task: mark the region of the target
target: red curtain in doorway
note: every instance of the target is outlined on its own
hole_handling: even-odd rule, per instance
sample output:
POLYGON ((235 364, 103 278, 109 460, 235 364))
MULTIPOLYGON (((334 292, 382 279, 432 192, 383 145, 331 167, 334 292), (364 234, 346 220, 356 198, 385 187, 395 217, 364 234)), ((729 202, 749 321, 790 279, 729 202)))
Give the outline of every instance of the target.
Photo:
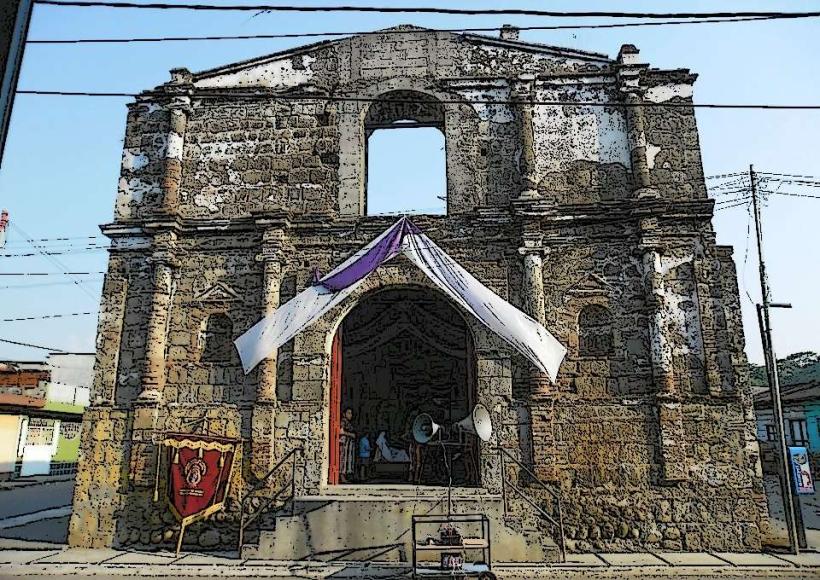
POLYGON ((333 338, 331 353, 331 374, 329 403, 330 407, 329 422, 329 439, 328 484, 333 485, 338 484, 339 475, 340 445, 340 406, 342 371, 341 326, 333 338))

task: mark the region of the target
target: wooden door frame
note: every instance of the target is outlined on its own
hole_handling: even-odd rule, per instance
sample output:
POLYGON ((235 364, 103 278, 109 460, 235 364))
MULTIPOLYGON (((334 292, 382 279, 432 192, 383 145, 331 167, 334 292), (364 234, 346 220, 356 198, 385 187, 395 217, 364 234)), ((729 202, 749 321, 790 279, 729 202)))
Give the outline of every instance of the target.
POLYGON ((340 431, 342 364, 342 342, 341 338, 342 330, 341 324, 333 338, 331 349, 331 362, 329 402, 329 437, 328 460, 328 476, 327 480, 329 485, 337 485, 339 481, 340 453, 340 431))

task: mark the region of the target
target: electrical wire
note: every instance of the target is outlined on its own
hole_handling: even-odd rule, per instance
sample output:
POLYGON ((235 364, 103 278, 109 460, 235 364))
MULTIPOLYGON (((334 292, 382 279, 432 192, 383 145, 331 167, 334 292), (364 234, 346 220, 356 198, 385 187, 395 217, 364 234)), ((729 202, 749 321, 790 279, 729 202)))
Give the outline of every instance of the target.
MULTIPOLYGON (((8 290, 23 289, 58 286, 72 284, 74 282, 70 280, 68 281, 49 282, 26 284, 17 284, 0 286, 0 290, 8 290)), ((100 282, 104 279, 101 277, 94 277, 96 278, 84 280, 84 283, 95 282, 100 282)))
POLYGON ((33 316, 1 319, 0 322, 16 322, 37 320, 52 319, 93 315, 97 315, 97 312, 75 312, 73 313, 65 313, 33 316))
POLYGON ((719 211, 733 208, 748 204, 750 202, 747 200, 745 200, 738 203, 727 205, 721 207, 715 208, 715 211, 719 211))
POLYGON ((816 199, 820 199, 820 195, 803 194, 790 192, 786 192, 767 190, 760 190, 763 192, 772 194, 785 196, 807 198, 816 199))
POLYGON ((11 340, 10 339, 0 338, 0 342, 21 346, 38 349, 50 351, 52 352, 67 353, 68 351, 61 349, 51 347, 47 347, 39 345, 11 340))
MULTIPOLYGON (((634 102, 564 101, 493 99, 482 100, 462 99, 435 99, 437 104, 476 105, 516 105, 527 104, 535 106, 563 106, 629 108, 686 108, 709 109, 748 109, 771 110, 820 110, 820 104, 749 104, 727 103, 693 103, 668 101, 664 102, 634 102)), ((243 99, 310 101, 383 103, 406 104, 425 104, 430 102, 419 99, 383 99, 375 97, 364 97, 321 95, 303 95, 276 93, 248 93, 227 91, 223 92, 210 91, 196 93, 189 95, 194 99, 224 98, 243 99)), ((72 91, 21 89, 16 94, 27 95, 73 97, 148 97, 167 96, 162 93, 151 93, 72 91)))
MULTIPOLYGON (((60 269, 67 275, 72 276, 66 272, 70 269, 57 258, 50 256, 42 250, 33 242, 31 237, 21 228, 12 222, 11 227, 20 232, 33 248, 42 254, 47 260, 60 269)), ((96 304, 99 302, 99 296, 96 296, 83 286, 81 280, 74 279, 74 284, 96 304)))
MULTIPOLYGON (((423 28, 409 30, 401 29, 389 29, 373 31, 319 32, 235 35, 187 36, 148 37, 108 38, 42 39, 28 39, 25 44, 53 45, 94 43, 107 44, 168 42, 187 41, 255 40, 301 38, 367 36, 418 33, 426 34, 445 33, 457 34, 462 33, 498 32, 501 27, 423 28)), ((514 27, 519 31, 580 30, 680 25, 734 23, 777 20, 778 18, 765 16, 761 17, 729 18, 716 18, 692 20, 673 20, 657 22, 635 22, 625 23, 529 26, 514 27)))
POLYGON ((12 253, 0 254, 0 257, 13 258, 45 256, 64 255, 70 255, 85 254, 100 251, 107 251, 108 247, 95 247, 93 248, 79 248, 74 250, 58 251, 42 251, 26 253, 12 253))
POLYGON ((97 0, 34 0, 35 4, 52 6, 172 10, 280 12, 350 12, 373 13, 415 13, 461 15, 510 15, 567 18, 611 18, 684 19, 758 17, 773 18, 804 18, 820 16, 820 12, 747 11, 739 12, 670 12, 666 13, 648 12, 592 11, 577 12, 516 8, 502 8, 498 9, 425 7, 365 6, 334 5, 328 6, 292 5, 206 4, 109 1, 97 0))
POLYGON ((104 271, 99 271, 97 272, 0 272, 0 276, 29 276, 33 277, 48 276, 84 276, 102 274, 108 273, 104 271))

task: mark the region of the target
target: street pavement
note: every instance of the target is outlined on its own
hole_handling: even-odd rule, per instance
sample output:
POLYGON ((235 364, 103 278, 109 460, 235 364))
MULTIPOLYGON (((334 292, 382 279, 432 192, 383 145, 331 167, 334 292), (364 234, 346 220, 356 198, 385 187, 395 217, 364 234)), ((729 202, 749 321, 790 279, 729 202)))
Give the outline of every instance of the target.
MULTIPOLYGON (((786 545, 787 539, 780 488, 777 477, 766 475, 764 479, 770 514, 770 523, 769 542, 774 545, 786 545)), ((820 550, 820 486, 816 486, 815 494, 799 496, 806 535, 807 545, 810 549, 820 550)))
MULTIPOLYGON (((65 546, 73 484, 70 480, 23 485, 7 485, 0 488, 0 578, 66 576, 184 578, 264 577, 319 579, 367 578, 380 579, 413 577, 407 563, 333 562, 283 562, 239 559, 233 554, 184 553, 179 556, 166 552, 151 552, 69 549, 65 546)), ((567 563, 544 565, 495 564, 494 569, 499 579, 513 580, 534 578, 583 579, 637 578, 646 579, 679 577, 698 578, 820 578, 820 502, 820 495, 802 497, 809 545, 816 550, 795 556, 774 553, 750 554, 708 552, 694 553, 654 552, 622 554, 608 553, 569 555, 567 563)), ((785 533, 776 479, 767 478, 766 487, 774 519, 772 527, 773 538, 785 533)))
POLYGON ((61 480, 40 482, 32 485, 25 485, 21 482, 7 483, 0 487, 0 548, 19 545, 21 540, 25 546, 28 541, 43 544, 64 544, 67 540, 68 523, 74 484, 73 480, 61 480))
MULTIPOLYGON (((120 577, 131 576, 162 578, 214 578, 237 577, 324 579, 362 578, 381 579, 413 577, 408 563, 334 562, 298 562, 236 559, 227 555, 201 554, 183 554, 178 557, 168 552, 135 552, 69 549, 65 550, 0 550, 0 576, 7 578, 21 577, 70 576, 120 577)), ((729 578, 820 578, 820 553, 806 553, 798 556, 712 552, 692 553, 656 552, 624 554, 608 553, 570 555, 566 564, 494 564, 493 569, 498 578, 509 580, 536 578, 596 579, 615 578, 667 578, 678 577, 701 578, 712 577, 729 578)))
POLYGON ((73 480, 63 480, 46 482, 20 487, 0 488, 0 520, 15 516, 36 512, 47 509, 71 505, 74 485, 73 480))

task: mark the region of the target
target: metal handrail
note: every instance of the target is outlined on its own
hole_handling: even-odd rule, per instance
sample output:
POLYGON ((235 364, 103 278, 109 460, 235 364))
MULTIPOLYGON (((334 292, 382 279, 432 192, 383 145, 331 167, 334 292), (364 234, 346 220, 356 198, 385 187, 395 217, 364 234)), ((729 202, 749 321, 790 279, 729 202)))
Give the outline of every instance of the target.
POLYGON ((293 500, 295 497, 295 485, 296 459, 291 463, 291 475, 290 482, 285 484, 275 491, 273 495, 248 519, 246 521, 246 509, 248 501, 254 497, 254 493, 266 487, 267 482, 290 458, 303 451, 301 447, 297 447, 292 449, 281 458, 251 489, 243 499, 240 505, 240 520, 238 546, 238 551, 241 552, 242 545, 244 544, 244 532, 247 526, 256 521, 267 508, 280 497, 285 490, 290 486, 290 495, 288 499, 293 500))
POLYGON ((561 498, 558 492, 554 490, 539 478, 525 465, 507 450, 500 446, 497 447, 501 461, 502 494, 504 511, 506 515, 507 509, 507 497, 506 488, 508 486, 516 492, 521 498, 538 512, 543 517, 558 528, 559 542, 559 553, 561 562, 566 562, 566 556, 565 537, 563 523, 563 512, 561 498), (505 455, 509 458, 543 489, 547 491, 555 502, 557 517, 557 521, 540 506, 535 503, 527 494, 511 481, 507 479, 504 461, 505 455))
POLYGON ((506 449, 499 446, 498 450, 510 459, 544 489, 556 499, 560 500, 560 495, 547 484, 538 478, 538 476, 533 472, 523 463, 519 460, 506 449))

